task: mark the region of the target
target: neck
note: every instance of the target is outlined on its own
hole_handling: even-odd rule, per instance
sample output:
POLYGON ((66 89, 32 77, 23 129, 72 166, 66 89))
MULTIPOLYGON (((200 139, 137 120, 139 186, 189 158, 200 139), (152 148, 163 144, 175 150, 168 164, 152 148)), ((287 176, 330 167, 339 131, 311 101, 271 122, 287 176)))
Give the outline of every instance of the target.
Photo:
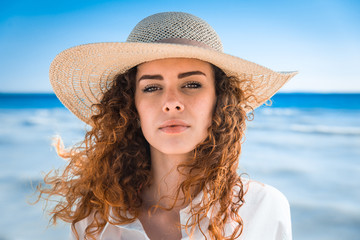
MULTIPOLYGON (((163 207, 167 208, 172 206, 177 193, 177 191, 182 181, 184 181, 185 177, 177 171, 177 166, 189 160, 191 154, 176 154, 170 155, 162 153, 155 149, 151 148, 151 164, 152 183, 150 187, 144 190, 143 194, 144 204, 149 207, 157 204, 163 207)), ((182 204, 183 194, 180 190, 178 197, 178 199, 174 207, 178 208, 185 207, 182 204)))

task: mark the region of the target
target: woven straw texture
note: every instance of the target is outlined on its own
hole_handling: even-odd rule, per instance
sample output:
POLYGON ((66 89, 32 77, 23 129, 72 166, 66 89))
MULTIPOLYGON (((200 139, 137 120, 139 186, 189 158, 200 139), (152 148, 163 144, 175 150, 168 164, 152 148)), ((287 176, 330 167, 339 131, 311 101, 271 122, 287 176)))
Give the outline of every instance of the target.
POLYGON ((56 56, 50 67, 50 81, 57 96, 66 107, 84 122, 90 124, 90 118, 94 113, 91 108, 92 104, 99 102, 104 94, 110 87, 115 76, 141 63, 158 59, 171 58, 194 58, 211 63, 219 67, 228 75, 232 75, 242 79, 251 79, 257 90, 253 93, 257 96, 258 102, 251 102, 251 106, 255 108, 261 105, 274 95, 290 78, 298 72, 276 72, 252 62, 223 53, 220 39, 211 26, 201 19, 190 14, 178 12, 169 12, 156 14, 148 17, 138 23, 128 37, 127 42, 97 43, 81 45, 65 50, 56 56), (173 43, 174 38, 177 43, 173 43))
POLYGON ((168 13, 161 13, 150 16, 144 19, 137 24, 128 37, 127 42, 143 42, 148 43, 160 41, 166 39, 186 39, 202 43, 215 50, 222 52, 222 44, 220 39, 214 29, 207 23, 201 19, 193 15, 185 13, 175 12, 170 12, 168 13))

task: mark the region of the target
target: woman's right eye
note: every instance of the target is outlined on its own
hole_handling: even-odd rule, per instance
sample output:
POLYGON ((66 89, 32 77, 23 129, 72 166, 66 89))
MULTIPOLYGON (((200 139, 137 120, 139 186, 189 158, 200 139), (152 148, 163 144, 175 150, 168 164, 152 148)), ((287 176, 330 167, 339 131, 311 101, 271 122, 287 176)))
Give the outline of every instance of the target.
POLYGON ((149 85, 151 86, 146 86, 143 90, 143 92, 146 92, 144 93, 149 92, 153 92, 161 89, 161 88, 155 85, 149 85))

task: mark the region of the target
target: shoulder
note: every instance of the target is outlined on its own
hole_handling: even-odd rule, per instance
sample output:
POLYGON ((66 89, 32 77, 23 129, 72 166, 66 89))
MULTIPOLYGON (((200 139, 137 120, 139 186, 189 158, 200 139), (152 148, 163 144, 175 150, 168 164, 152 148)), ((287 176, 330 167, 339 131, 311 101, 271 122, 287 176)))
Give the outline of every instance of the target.
POLYGON ((243 221, 244 227, 244 236, 247 236, 247 239, 277 239, 275 240, 291 239, 291 226, 290 207, 287 198, 278 190, 272 186, 255 181, 249 180, 243 180, 244 190, 244 205, 239 209, 239 214, 243 221))
POLYGON ((245 196, 245 203, 252 204, 250 205, 269 204, 283 206, 289 208, 289 203, 287 199, 284 194, 274 187, 271 186, 263 183, 251 180, 245 180, 244 182, 243 180, 245 196))
POLYGON ((91 213, 90 215, 79 221, 75 223, 74 228, 71 227, 70 235, 70 239, 73 240, 78 239, 74 236, 76 236, 75 231, 76 231, 79 237, 79 239, 85 239, 85 231, 88 226, 94 221, 94 213, 91 213))
MULTIPOLYGON (((252 180, 242 179, 244 196, 244 205, 251 206, 257 206, 265 204, 277 205, 289 208, 289 203, 287 199, 284 194, 274 187, 257 181, 252 180)), ((234 196, 239 196, 240 192, 240 187, 235 185, 234 190, 234 196)))
POLYGON ((86 227, 89 225, 93 218, 92 216, 89 216, 83 219, 78 222, 75 223, 74 228, 70 224, 70 240, 74 240, 78 238, 76 238, 76 233, 77 233, 78 237, 79 235, 79 239, 84 239, 84 235, 86 227), (75 233, 75 230, 77 232, 75 233))

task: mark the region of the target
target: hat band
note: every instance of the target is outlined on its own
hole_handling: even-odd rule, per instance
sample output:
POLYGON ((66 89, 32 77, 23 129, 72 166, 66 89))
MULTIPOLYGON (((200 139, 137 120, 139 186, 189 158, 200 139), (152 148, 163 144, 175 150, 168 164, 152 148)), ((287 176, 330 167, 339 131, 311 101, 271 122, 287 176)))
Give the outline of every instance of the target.
POLYGON ((163 39, 155 41, 153 42, 158 43, 165 43, 178 44, 194 46, 203 48, 212 50, 216 50, 211 47, 201 42, 198 42, 198 41, 181 38, 166 38, 168 39, 163 39))

